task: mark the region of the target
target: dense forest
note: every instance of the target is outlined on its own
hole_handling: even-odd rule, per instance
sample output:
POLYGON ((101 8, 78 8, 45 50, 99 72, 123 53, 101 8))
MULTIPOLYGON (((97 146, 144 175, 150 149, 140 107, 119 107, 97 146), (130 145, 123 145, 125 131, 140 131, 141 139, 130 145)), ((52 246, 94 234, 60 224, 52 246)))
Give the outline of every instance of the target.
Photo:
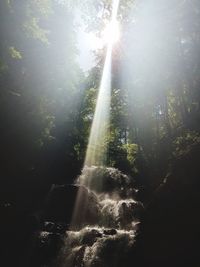
MULTIPOLYGON (((48 245, 38 244, 36 234, 44 228, 45 221, 50 221, 45 211, 52 208, 55 203, 48 200, 54 187, 60 188, 64 185, 72 185, 82 173, 92 124, 107 51, 106 45, 92 51, 94 62, 87 71, 80 67, 79 61, 81 41, 78 37, 78 31, 82 31, 81 22, 85 25, 85 31, 99 37, 112 15, 112 0, 63 1, 55 0, 0 0, 0 131, 1 163, 0 174, 1 179, 0 196, 0 240, 2 256, 2 266, 50 267, 54 266, 99 267, 136 266, 189 266, 196 267, 200 266, 198 251, 200 195, 199 196, 200 150, 200 2, 196 0, 120 0, 117 17, 120 25, 120 40, 114 44, 112 48, 110 119, 107 134, 104 139, 106 150, 105 166, 119 172, 120 177, 133 177, 137 200, 143 208, 139 213, 140 223, 133 248, 118 262, 84 263, 80 260, 83 250, 79 250, 75 261, 70 265, 49 260, 51 254, 55 256, 59 245, 58 238, 59 230, 45 228, 45 232, 52 232, 52 237, 48 245)), ((73 190, 66 189, 66 197, 59 193, 56 199, 69 216, 67 210, 74 200, 73 190)), ((57 220, 51 216, 52 226, 57 220)), ((105 234, 114 235, 110 230, 105 234)), ((109 250, 108 254, 115 253, 109 250)))

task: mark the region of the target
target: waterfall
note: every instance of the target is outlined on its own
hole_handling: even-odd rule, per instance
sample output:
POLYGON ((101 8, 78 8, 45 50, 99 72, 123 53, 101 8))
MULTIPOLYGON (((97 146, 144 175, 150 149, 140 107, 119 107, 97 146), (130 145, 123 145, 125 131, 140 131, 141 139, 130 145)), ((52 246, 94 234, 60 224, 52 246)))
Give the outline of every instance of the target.
POLYGON ((77 222, 76 228, 66 232, 65 243, 60 253, 59 259, 56 266, 69 267, 105 267, 120 267, 125 256, 134 244, 139 221, 139 214, 142 208, 141 203, 137 202, 135 199, 137 192, 134 186, 134 180, 117 169, 113 168, 99 167, 85 167, 76 182, 87 188, 90 197, 86 207, 84 201, 79 208, 88 216, 83 216, 81 221, 77 222), (91 223, 91 213, 94 220, 91 223), (101 185, 99 185, 99 181, 101 181, 101 185))
MULTIPOLYGON (((106 166, 107 144, 106 139, 108 135, 109 125, 111 89, 111 72, 112 50, 112 42, 108 44, 106 57, 93 120, 83 169, 81 174, 77 179, 75 184, 78 189, 70 227, 62 235, 62 239, 63 243, 56 258, 51 262, 49 266, 64 267, 121 267, 128 252, 134 245, 136 233, 139 221, 139 214, 142 208, 142 204, 135 200, 137 191, 135 188, 134 180, 117 169, 106 166)), ((114 0, 111 23, 116 21, 119 0, 114 0)), ((41 240, 47 239, 48 234, 44 230, 41 234, 41 240)))

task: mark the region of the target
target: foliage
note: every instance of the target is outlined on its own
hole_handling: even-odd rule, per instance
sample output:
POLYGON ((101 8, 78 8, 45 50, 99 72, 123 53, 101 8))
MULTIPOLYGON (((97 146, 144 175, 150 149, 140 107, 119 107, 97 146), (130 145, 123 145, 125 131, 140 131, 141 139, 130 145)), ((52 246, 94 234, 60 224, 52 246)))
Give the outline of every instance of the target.
POLYGON ((127 159, 131 167, 132 171, 134 171, 134 173, 137 173, 138 171, 136 167, 136 163, 139 151, 138 145, 136 144, 127 144, 123 145, 123 147, 126 151, 127 153, 127 159))
POLYGON ((10 183, 13 185, 13 176, 21 177, 33 170, 42 173, 52 169, 61 168, 61 162, 73 160, 78 164, 79 160, 77 157, 78 153, 74 146, 81 142, 78 137, 80 133, 77 129, 76 122, 81 120, 79 114, 79 107, 81 99, 80 93, 83 88, 83 75, 76 61, 75 35, 73 27, 73 15, 67 6, 64 7, 55 1, 48 0, 42 1, 30 1, 1 1, 0 6, 0 32, 1 36, 0 51, 0 82, 1 86, 0 101, 1 138, 0 143, 3 157, 2 162, 2 172, 5 179, 3 186, 10 183), (49 166, 44 169, 45 161, 47 161, 49 166), (58 154, 57 147, 61 147, 58 154), (7 159, 7 155, 10 155, 10 160, 7 159), (56 159, 60 157, 60 162, 56 159), (43 157, 43 161, 39 160, 43 157))
MULTIPOLYGON (((199 81, 199 57, 195 56, 199 51, 199 29, 200 21, 197 15, 200 9, 199 4, 195 1, 176 1, 162 1, 157 3, 142 1, 121 1, 118 13, 118 18, 121 23, 121 44, 114 47, 112 61, 112 94, 110 135, 108 139, 109 153, 109 165, 123 169, 127 169, 127 154, 130 148, 126 151, 125 147, 135 143, 138 147, 138 151, 142 150, 151 167, 159 165, 159 169, 162 173, 166 168, 173 153, 174 144, 182 139, 186 141, 189 137, 178 130, 184 126, 189 132, 195 131, 199 133, 199 106, 200 100, 198 91, 199 81)), ((111 16, 111 1, 97 1, 95 5, 89 1, 85 14, 85 18, 88 29, 99 34, 111 16), (89 14, 96 14, 90 18, 89 14)), ((99 84, 99 79, 95 74, 94 70, 102 70, 105 54, 105 50, 97 52, 97 64, 90 73, 94 84, 99 84)), ((128 160, 134 165, 135 157, 128 156, 128 160)), ((180 154, 182 148, 177 148, 180 154)))
POLYGON ((189 153, 193 146, 200 144, 200 134, 194 131, 193 131, 185 130, 182 135, 177 137, 173 142, 173 155, 178 158, 185 155, 185 154, 189 153))
POLYGON ((20 52, 16 50, 12 45, 10 48, 9 46, 9 50, 10 56, 14 59, 22 59, 22 56, 20 52))
MULTIPOLYGON (((1 36, 0 49, 0 108, 1 134, 0 143, 3 156, 2 165, 2 173, 5 180, 9 177, 24 175, 34 168, 42 173, 46 171, 58 181, 57 176, 62 176, 62 181, 66 182, 68 170, 74 176, 79 172, 83 164, 105 58, 106 47, 95 52, 96 63, 87 74, 83 73, 77 63, 77 45, 74 15, 79 8, 87 30, 99 34, 111 18, 112 1, 108 0, 68 1, 55 1, 51 0, 39 1, 9 1, 3 0, 0 4, 0 32, 1 36)), ((109 133, 105 141, 105 146, 108 146, 108 158, 107 165, 116 167, 132 174, 139 174, 142 168, 137 165, 142 156, 147 160, 152 172, 161 177, 166 169, 172 156, 178 157, 185 153, 195 144, 199 142, 200 96, 199 90, 200 84, 200 60, 199 56, 200 38, 199 28, 200 24, 199 16, 200 8, 198 1, 185 1, 181 0, 171 1, 143 1, 122 0, 117 14, 121 25, 121 41, 113 47, 112 62, 112 86, 109 133)))

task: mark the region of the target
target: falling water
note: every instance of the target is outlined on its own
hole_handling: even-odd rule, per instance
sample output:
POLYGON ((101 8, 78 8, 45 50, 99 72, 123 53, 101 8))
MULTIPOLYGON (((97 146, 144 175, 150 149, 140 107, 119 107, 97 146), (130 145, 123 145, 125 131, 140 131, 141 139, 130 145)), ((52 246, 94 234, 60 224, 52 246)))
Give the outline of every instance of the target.
MULTIPOLYGON (((126 266, 124 260, 128 261, 128 254, 135 244, 135 238, 139 221, 138 220, 142 207, 141 203, 137 202, 135 199, 137 191, 132 177, 127 176, 117 169, 109 167, 85 167, 84 171, 78 178, 77 183, 84 184, 84 190, 80 190, 85 196, 79 204, 79 211, 81 215, 85 215, 83 220, 78 222, 76 226, 66 231, 59 231, 53 234, 46 228, 40 233, 39 240, 39 245, 45 247, 40 254, 46 253, 48 246, 51 250, 60 248, 55 260, 51 259, 50 263, 40 266, 55 267, 117 267, 126 266), (97 181, 100 177, 103 180, 101 189, 97 181)), ((53 227, 60 230, 59 223, 53 227)), ((83 185, 79 189, 83 189, 83 185)), ((49 258, 52 257, 50 253, 49 258)))

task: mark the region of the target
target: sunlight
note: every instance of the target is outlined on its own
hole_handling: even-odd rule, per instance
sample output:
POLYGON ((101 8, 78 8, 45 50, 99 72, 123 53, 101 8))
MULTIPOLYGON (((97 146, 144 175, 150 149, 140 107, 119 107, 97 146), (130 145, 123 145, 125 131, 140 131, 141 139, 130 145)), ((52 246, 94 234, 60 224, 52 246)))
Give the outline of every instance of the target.
MULTIPOLYGON (((111 21, 106 31, 105 36, 107 43, 107 49, 105 61, 99 90, 95 112, 90 132, 89 140, 87 148, 85 160, 83 168, 83 173, 85 167, 98 166, 106 166, 107 154, 107 141, 106 139, 109 133, 110 113, 111 91, 111 74, 112 56, 112 52, 113 46, 117 39, 118 27, 116 21, 118 8, 119 4, 119 0, 114 0, 112 8, 112 16, 111 21)), ((72 219, 71 226, 72 227, 78 223, 80 219, 80 210, 84 211, 85 205, 87 205, 86 200, 79 189, 76 201, 73 215, 72 219)), ((86 175, 84 179, 89 179, 86 175)))
POLYGON ((88 41, 90 48, 90 49, 94 50, 101 49, 105 46, 109 45, 113 45, 112 46, 119 41, 120 35, 120 30, 119 23, 116 19, 107 24, 105 28, 102 32, 100 36, 101 37, 98 37, 93 33, 92 32, 88 34, 88 41))
POLYGON ((109 44, 113 45, 114 44, 119 40, 120 35, 119 26, 119 22, 116 20, 114 20, 110 22, 106 27, 102 34, 102 42, 105 44, 109 44))
POLYGON ((111 73, 112 55, 112 51, 114 43, 118 41, 119 35, 119 25, 117 21, 117 13, 119 4, 119 0, 113 1, 111 22, 110 22, 103 33, 103 41, 107 43, 107 50, 101 82, 94 116, 91 129, 86 155, 84 166, 92 166, 94 165, 99 166, 103 166, 106 164, 107 150, 107 141, 106 139, 108 135, 110 118, 110 109, 111 87, 111 73))
POLYGON ((0 35, 1 39, 0 52, 0 102, 1 191, 0 201, 1 257, 2 267, 133 267, 147 267, 148 262, 153 267, 200 267, 199 247, 200 203, 200 59, 200 0, 42 0, 0 0, 0 35))
POLYGON ((112 14, 111 21, 106 25, 104 30, 101 32, 100 37, 98 37, 93 33, 89 33, 88 36, 88 42, 91 49, 94 50, 100 49, 104 47, 105 46, 112 46, 119 41, 120 35, 120 26, 118 21, 117 20, 117 15, 119 4, 119 0, 114 0, 112 6, 112 14))
POLYGON ((84 165, 88 166, 97 165, 105 165, 106 159, 107 148, 106 147, 106 138, 108 133, 110 104, 111 86, 111 57, 112 51, 111 47, 108 47, 104 68, 97 101, 94 117, 91 129, 89 141, 84 165))
POLYGON ((119 41, 120 35, 120 30, 119 23, 116 19, 112 21, 106 25, 105 29, 101 32, 100 37, 98 37, 93 33, 92 32, 88 34, 87 39, 88 37, 88 43, 90 47, 90 49, 94 50, 101 49, 105 46, 109 45, 113 45, 112 46, 119 41))
POLYGON ((89 33, 87 37, 89 46, 91 50, 93 50, 102 49, 104 45, 102 38, 97 37, 94 33, 90 32, 92 33, 89 33))

